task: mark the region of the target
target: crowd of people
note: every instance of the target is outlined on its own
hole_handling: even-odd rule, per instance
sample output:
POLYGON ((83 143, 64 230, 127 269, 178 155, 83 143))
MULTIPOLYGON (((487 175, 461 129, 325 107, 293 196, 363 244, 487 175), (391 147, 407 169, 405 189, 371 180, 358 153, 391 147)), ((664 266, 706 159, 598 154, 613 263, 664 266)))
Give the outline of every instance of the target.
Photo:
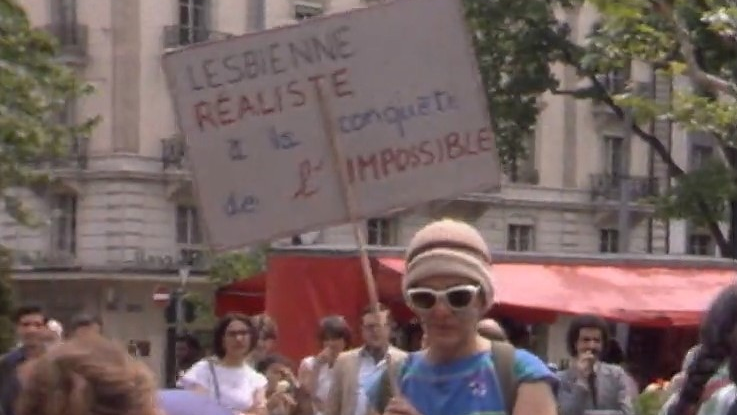
MULTIPOLYGON (((495 301, 488 249, 478 230, 462 222, 442 220, 430 224, 415 234, 406 251, 407 270, 401 281, 406 303, 417 316, 424 331, 419 351, 406 351, 391 345, 392 312, 381 304, 366 305, 360 317, 360 346, 356 347, 349 323, 340 315, 325 316, 314 329, 322 347, 296 364, 277 352, 278 326, 267 316, 224 315, 212 330, 212 353, 205 353, 192 335, 178 338, 176 349, 177 371, 176 388, 157 390, 155 377, 141 362, 101 334, 102 322, 88 315, 75 318, 66 334, 37 307, 20 308, 15 319, 20 345, 0 360, 0 415, 304 415, 464 415, 495 414, 576 415, 605 414, 634 415, 638 386, 624 368, 605 359, 610 341, 608 323, 595 316, 578 316, 572 320, 566 340, 572 364, 559 372, 526 349, 513 347, 501 325, 484 317, 495 301)), ((675 377, 662 415, 697 415, 733 414, 737 389, 734 385, 737 317, 737 287, 727 287, 707 313, 701 332, 701 343, 684 360, 684 370, 675 377)))

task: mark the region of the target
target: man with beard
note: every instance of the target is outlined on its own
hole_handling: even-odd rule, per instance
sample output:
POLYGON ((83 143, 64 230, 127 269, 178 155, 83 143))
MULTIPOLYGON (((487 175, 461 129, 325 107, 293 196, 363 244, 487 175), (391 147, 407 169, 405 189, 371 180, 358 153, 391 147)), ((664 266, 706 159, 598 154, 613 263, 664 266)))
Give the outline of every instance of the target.
POLYGON ((561 382, 558 391, 558 398, 561 415, 583 415, 588 411, 594 410, 603 411, 613 411, 622 415, 634 415, 633 403, 631 393, 627 385, 627 373, 619 366, 605 363, 600 360, 603 353, 604 345, 608 344, 609 338, 608 327, 605 321, 599 317, 587 315, 574 318, 570 325, 567 335, 567 347, 572 359, 570 368, 558 374, 561 382))

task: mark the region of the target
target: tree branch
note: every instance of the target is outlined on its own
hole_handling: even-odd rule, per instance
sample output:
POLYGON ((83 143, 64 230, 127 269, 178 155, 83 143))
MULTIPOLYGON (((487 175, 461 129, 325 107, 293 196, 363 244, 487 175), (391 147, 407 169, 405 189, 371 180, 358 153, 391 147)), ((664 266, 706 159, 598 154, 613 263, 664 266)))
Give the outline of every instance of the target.
MULTIPOLYGON (((652 148, 665 164, 671 177, 677 179, 687 174, 675 161, 668 150, 658 137, 643 130, 636 123, 632 123, 632 132, 639 137, 652 148)), ((569 50, 562 50, 566 59, 566 63, 572 66, 577 72, 581 76, 588 78, 599 93, 598 99, 609 107, 620 120, 624 121, 626 117, 625 111, 620 106, 615 103, 602 83, 597 78, 595 74, 591 74, 582 67, 579 62, 575 61, 569 50)), ((723 255, 732 257, 730 245, 727 239, 719 226, 719 220, 712 217, 710 209, 703 199, 697 200, 697 207, 704 217, 704 221, 707 228, 710 232, 723 255)))
POLYGON ((682 54, 685 60, 690 79, 697 85, 716 94, 723 93, 735 98, 737 98, 737 85, 719 77, 708 73, 699 65, 696 58, 695 49, 686 25, 677 14, 673 7, 663 0, 650 0, 655 9, 668 21, 672 24, 682 54))

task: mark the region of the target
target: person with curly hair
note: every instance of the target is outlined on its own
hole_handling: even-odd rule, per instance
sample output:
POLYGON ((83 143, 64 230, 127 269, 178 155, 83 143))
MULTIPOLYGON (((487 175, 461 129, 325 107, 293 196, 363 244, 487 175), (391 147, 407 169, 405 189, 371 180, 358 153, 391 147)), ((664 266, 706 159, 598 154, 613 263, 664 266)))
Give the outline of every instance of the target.
POLYGON ((700 345, 696 351, 692 362, 687 365, 685 382, 679 392, 672 397, 661 410, 661 414, 674 415, 731 415, 737 413, 736 399, 737 391, 735 384, 737 380, 737 285, 733 284, 723 289, 710 306, 700 328, 700 345))
POLYGON ((58 345, 44 355, 31 362, 28 372, 21 380, 22 386, 16 411, 16 415, 160 415, 156 397, 156 387, 152 374, 144 364, 133 359, 118 345, 108 340, 100 338, 83 342, 71 341, 58 345))

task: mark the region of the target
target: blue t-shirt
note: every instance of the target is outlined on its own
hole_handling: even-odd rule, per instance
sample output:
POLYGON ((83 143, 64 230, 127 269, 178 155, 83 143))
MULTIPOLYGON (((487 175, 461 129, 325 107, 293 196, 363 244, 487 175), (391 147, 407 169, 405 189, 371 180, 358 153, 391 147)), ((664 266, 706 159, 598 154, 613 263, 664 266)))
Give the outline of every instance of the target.
MULTIPOLYGON (((426 360, 423 352, 417 352, 410 355, 400 373, 399 385, 403 395, 422 415, 502 415, 506 413, 502 390, 495 375, 493 360, 490 352, 482 352, 457 361, 445 364, 431 364, 426 360)), ((557 383, 557 378, 539 358, 527 351, 518 349, 515 353, 515 361, 513 367, 515 379, 519 382, 547 381, 554 387, 557 383)), ((368 388, 368 396, 376 407, 380 385, 380 376, 374 376, 368 388)))

